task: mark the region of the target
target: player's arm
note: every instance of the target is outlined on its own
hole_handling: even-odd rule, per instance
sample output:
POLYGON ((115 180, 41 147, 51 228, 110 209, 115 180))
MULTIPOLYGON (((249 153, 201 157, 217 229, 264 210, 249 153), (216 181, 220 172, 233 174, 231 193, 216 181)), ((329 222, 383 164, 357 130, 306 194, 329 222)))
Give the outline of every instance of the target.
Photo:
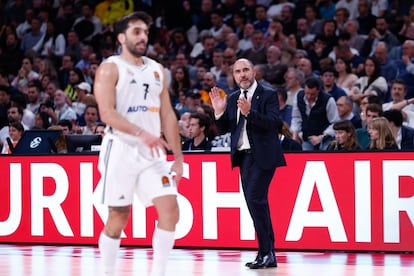
POLYGON ((183 161, 183 155, 182 155, 180 139, 178 129, 178 122, 174 111, 171 104, 169 94, 167 88, 167 83, 165 75, 164 69, 162 69, 164 76, 163 90, 160 96, 161 106, 160 116, 161 118, 161 128, 164 135, 174 155, 175 160, 172 166, 171 170, 176 173, 176 177, 177 183, 182 175, 183 169, 182 165, 183 161))
POLYGON ((118 69, 115 63, 102 63, 98 68, 96 74, 94 84, 94 94, 99 107, 100 116, 102 121, 114 128, 125 133, 133 135, 138 135, 136 134, 143 130, 138 126, 133 124, 124 118, 121 114, 117 112, 115 108, 116 100, 116 86, 118 79, 118 69))

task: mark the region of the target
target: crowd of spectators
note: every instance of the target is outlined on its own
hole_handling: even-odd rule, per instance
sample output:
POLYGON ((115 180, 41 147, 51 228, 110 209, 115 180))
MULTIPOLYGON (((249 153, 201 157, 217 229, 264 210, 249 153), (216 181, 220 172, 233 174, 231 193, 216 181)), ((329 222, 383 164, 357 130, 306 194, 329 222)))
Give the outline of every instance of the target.
POLYGON ((112 27, 117 19, 133 11, 145 11, 152 15, 154 23, 151 27, 147 55, 166 67, 171 102, 176 111, 184 150, 218 150, 229 146, 229 134, 219 132, 214 123, 214 114, 208 94, 212 86, 219 86, 223 98, 237 88, 232 75, 232 64, 239 58, 248 58, 255 66, 257 80, 261 85, 272 86, 278 93, 280 114, 285 122, 278 132, 286 151, 314 150, 401 149, 414 149, 414 39, 414 5, 411 0, 243 0, 143 1, 135 0, 74 1, 62 0, 7 0, 0 3, 0 143, 3 153, 9 153, 6 137, 16 144, 24 131, 30 129, 62 129, 64 134, 103 134, 104 123, 100 122, 99 111, 93 92, 95 71, 107 57, 120 53, 112 27))

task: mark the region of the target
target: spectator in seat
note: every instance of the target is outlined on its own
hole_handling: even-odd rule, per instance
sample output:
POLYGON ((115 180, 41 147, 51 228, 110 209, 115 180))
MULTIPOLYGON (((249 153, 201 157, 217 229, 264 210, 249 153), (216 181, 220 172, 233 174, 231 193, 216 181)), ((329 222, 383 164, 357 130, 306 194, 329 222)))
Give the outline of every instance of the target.
POLYGON ((41 43, 44 37, 45 33, 41 31, 42 20, 38 17, 34 17, 31 21, 31 27, 30 32, 27 32, 23 37, 21 43, 20 48, 26 55, 29 51, 33 51, 36 52, 40 49, 41 43))
POLYGON ((397 145, 396 140, 393 134, 389 123, 387 119, 383 117, 377 117, 379 118, 374 118, 368 127, 368 131, 370 136, 371 143, 370 141, 369 149, 374 150, 399 150, 397 145))
POLYGON ((3 143, 3 147, 1 153, 4 154, 10 154, 12 153, 12 149, 16 146, 22 136, 24 131, 25 131, 21 122, 15 121, 17 122, 14 122, 10 123, 8 130, 9 130, 9 140, 7 143, 3 143), (10 143, 12 145, 9 145, 9 141, 10 143))
POLYGON ((289 127, 291 125, 292 115, 292 106, 287 104, 286 105, 287 97, 287 93, 285 88, 281 87, 280 86, 277 90, 277 92, 279 103, 279 115, 283 121, 287 123, 289 127))
POLYGON ((57 125, 61 127, 62 128, 62 132, 64 135, 73 134, 73 125, 71 121, 64 119, 57 122, 57 125))
POLYGON ((372 104, 368 104, 366 108, 366 116, 365 114, 366 122, 366 126, 361 128, 356 129, 358 142, 361 147, 361 149, 368 149, 370 145, 371 139, 370 135, 368 131, 369 125, 372 123, 373 119, 380 117, 382 114, 382 109, 380 105, 374 103, 372 104))
POLYGON ((404 150, 414 150, 414 129, 403 125, 403 118, 402 114, 400 110, 391 109, 383 112, 382 116, 388 120, 393 134, 396 140, 397 145, 399 149, 404 150))
POLYGON ((291 130, 292 129, 294 139, 299 141, 299 133, 302 132, 302 146, 303 150, 325 150, 333 139, 334 133, 332 127, 335 122, 339 121, 339 116, 334 98, 321 90, 319 78, 308 78, 305 82, 304 90, 298 93, 295 101, 293 105, 291 130))
POLYGON ((201 64, 205 64, 210 68, 214 65, 212 60, 213 54, 214 49, 216 45, 216 41, 213 35, 211 33, 203 36, 201 41, 202 45, 202 49, 201 53, 194 58, 194 65, 197 66, 201 64))
POLYGON ((305 17, 310 27, 310 33, 315 35, 318 34, 322 33, 323 28, 323 24, 321 19, 318 16, 318 11, 316 5, 309 1, 305 8, 305 17))
POLYGON ((341 120, 348 120, 354 125, 355 129, 363 127, 362 126, 362 121, 358 113, 354 113, 353 110, 353 103, 352 99, 348 96, 342 96, 336 101, 339 117, 340 115, 341 120))
POLYGON ((293 106, 293 103, 296 97, 297 93, 303 90, 302 85, 304 81, 305 77, 304 73, 300 70, 295 68, 289 68, 286 73, 284 77, 286 89, 287 89, 287 97, 286 104, 293 106))
POLYGON ((329 94, 330 95, 337 101, 340 97, 345 96, 346 96, 346 92, 340 87, 336 85, 336 79, 338 75, 337 71, 332 67, 326 67, 328 68, 324 68, 321 72, 321 77, 323 89, 324 92, 329 94))
POLYGON ((190 115, 189 130, 190 140, 187 140, 182 146, 183 151, 206 150, 211 150, 211 142, 209 141, 207 132, 209 128, 209 119, 206 114, 198 113, 193 113, 190 115))
POLYGON ((5 45, 0 52, 0 67, 7 77, 11 76, 15 76, 17 75, 22 64, 22 61, 24 57, 23 51, 19 48, 18 42, 19 42, 15 33, 8 33, 6 37, 5 45))
MULTIPOLYGON (((210 72, 206 72, 203 77, 203 79, 201 83, 202 85, 202 89, 198 92, 200 93, 202 102, 206 104, 211 105, 211 100, 209 94, 209 93, 214 86, 216 86, 217 82, 214 74, 210 72)), ((220 89, 220 92, 223 99, 226 95, 226 93, 224 90, 220 89)))
POLYGON ((94 134, 102 135, 100 136, 103 138, 105 134, 106 124, 102 122, 98 122, 94 130, 94 134))
POLYGON ((401 58, 400 58, 394 62, 398 68, 398 72, 397 79, 403 79, 406 83, 407 90, 409 98, 414 97, 414 40, 406 40, 402 45, 401 49, 402 53, 401 58))
POLYGON ((73 68, 69 70, 69 81, 67 85, 64 90, 64 91, 67 96, 70 103, 77 100, 78 99, 77 94, 76 88, 75 87, 79 84, 85 81, 84 76, 80 68, 73 68))
POLYGON ((371 1, 369 0, 358 0, 358 11, 359 15, 356 20, 357 20, 359 24, 359 28, 358 32, 359 34, 368 35, 368 34, 375 26, 375 22, 376 16, 374 16, 371 12, 371 1))
MULTIPOLYGON (((394 109, 401 110, 404 118, 407 115, 403 113, 410 112, 414 112, 414 105, 409 103, 413 100, 407 99, 406 100, 407 94, 407 88, 404 80, 399 79, 395 79, 392 83, 390 95, 391 97, 391 101, 387 102, 382 105, 383 110, 385 111, 390 109, 394 109)), ((406 117, 405 119, 404 121, 406 121, 406 117)))
POLYGON ((9 127, 11 123, 17 122, 21 123, 25 131, 26 130, 30 129, 23 123, 22 124, 23 111, 22 109, 15 106, 12 106, 8 108, 7 112, 8 124, 0 129, 0 144, 8 143, 7 142, 7 137, 9 137, 9 127))
POLYGON ((280 48, 277 47, 273 45, 272 45, 267 48, 266 56, 267 58, 267 62, 265 65, 265 80, 269 82, 271 84, 276 86, 280 86, 284 84, 284 76, 287 71, 288 68, 286 64, 282 64, 280 60, 281 53, 280 48))
POLYGON ((89 97, 93 97, 91 94, 92 90, 90 84, 86 82, 81 82, 75 86, 75 88, 77 96, 77 101, 76 101, 72 103, 72 107, 75 111, 78 117, 82 116, 84 113, 87 104, 90 100, 86 99, 89 97))
POLYGON ((257 64, 259 65, 254 65, 254 70, 256 71, 256 75, 255 77, 257 82, 266 87, 272 88, 272 85, 264 78, 266 73, 266 65, 264 64, 257 64))
POLYGON ((61 59, 65 52, 66 45, 66 41, 64 36, 62 33, 58 33, 55 24, 57 24, 51 21, 50 21, 48 22, 47 23, 47 27, 45 36, 42 43, 41 50, 40 48, 41 55, 49 57, 55 64, 59 63, 57 61, 58 58, 61 59))
POLYGON ((256 5, 255 12, 256 19, 253 23, 255 30, 260 31, 264 36, 268 36, 267 35, 268 28, 272 20, 267 17, 266 8, 264 5, 256 5))
POLYGON ((351 90, 349 95, 355 102, 359 102, 361 98, 364 94, 375 95, 383 99, 387 93, 388 89, 387 81, 381 74, 381 66, 377 58, 371 56, 366 59, 364 69, 365 75, 359 78, 355 85, 351 90))
POLYGON ((54 101, 55 106, 56 120, 59 121, 65 119, 70 121, 74 124, 77 118, 76 113, 73 109, 67 102, 67 97, 64 91, 63 91, 59 89, 55 92, 54 101))
POLYGON ((38 73, 34 71, 33 66, 33 59, 29 57, 25 57, 22 61, 21 67, 18 72, 17 76, 15 77, 11 83, 12 86, 16 88, 20 91, 26 94, 27 94, 29 82, 33 81, 34 80, 38 80, 40 77, 38 73))
POLYGON ((26 108, 32 112, 34 114, 38 113, 39 108, 41 103, 41 93, 40 86, 37 84, 33 82, 31 82, 30 84, 29 82, 27 97, 27 103, 26 108))
POLYGON ((101 21, 98 17, 94 16, 94 9, 91 3, 85 1, 82 5, 81 10, 82 15, 76 19, 72 27, 78 34, 79 38, 82 42, 91 42, 93 37, 95 36, 103 30, 103 25, 101 21))
POLYGON ((248 49, 241 54, 242 57, 252 61, 253 65, 260 64, 266 64, 267 62, 266 49, 264 42, 264 37, 263 32, 257 30, 253 33, 252 37, 252 41, 253 47, 248 49))
POLYGON ((350 47, 356 49, 360 53, 364 45, 366 39, 366 35, 362 35, 358 33, 359 27, 359 23, 356 19, 351 19, 346 22, 345 23, 344 30, 348 33, 350 34, 350 39, 349 43, 350 47))
MULTIPOLYGON (((391 85, 393 80, 395 80, 397 77, 398 72, 397 67, 394 62, 388 59, 388 48, 386 43, 384 42, 378 42, 378 43, 375 48, 374 52, 374 56, 377 58, 380 63, 381 67, 381 74, 386 80, 388 85, 391 85)), ((386 101, 389 99, 388 92, 384 100, 386 101)))
POLYGON ((360 148, 358 142, 354 125, 348 120, 343 120, 335 123, 333 126, 335 133, 335 140, 329 145, 327 150, 340 151, 359 150, 360 148))
POLYGON ((99 121, 100 121, 99 116, 98 106, 95 104, 91 104, 87 106, 86 107, 83 116, 85 124, 75 126, 75 132, 79 134, 88 134, 86 135, 94 134, 95 128, 99 121))
POLYGON ((350 64, 352 73, 353 73, 359 76, 359 75, 363 75, 364 65, 365 59, 359 55, 351 51, 350 45, 349 45, 345 43, 345 44, 338 45, 336 48, 336 56, 339 57, 344 57, 350 64))
POLYGON ((404 23, 398 34, 403 37, 407 39, 414 39, 414 4, 410 6, 409 14, 405 16, 404 17, 404 23))
POLYGON ((358 76, 352 73, 352 69, 350 63, 346 58, 342 57, 338 57, 336 58, 335 67, 336 72, 337 70, 338 76, 336 79, 336 85, 340 87, 346 91, 347 95, 358 79, 358 76))

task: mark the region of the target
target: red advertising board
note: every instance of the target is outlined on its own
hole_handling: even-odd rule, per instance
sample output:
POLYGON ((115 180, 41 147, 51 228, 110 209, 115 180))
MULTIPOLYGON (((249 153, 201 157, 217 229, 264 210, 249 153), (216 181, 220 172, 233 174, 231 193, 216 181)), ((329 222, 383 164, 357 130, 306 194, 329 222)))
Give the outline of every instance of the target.
MULTIPOLYGON (((365 152, 361 153, 310 153, 286 154, 287 166, 277 169, 270 190, 271 215, 276 237, 276 247, 280 249, 397 251, 414 251, 414 152, 395 152, 375 153, 365 152)), ((99 173, 97 169, 97 155, 52 155, 48 156, 0 156, 0 242, 76 244, 96 244, 107 214, 107 208, 100 203, 99 173)), ((180 220, 177 227, 175 245, 180 246, 238 248, 255 248, 257 244, 251 222, 240 187, 238 169, 231 170, 228 154, 217 153, 213 154, 185 154, 184 177, 179 185, 180 220)), ((152 208, 146 209, 137 201, 134 205, 130 222, 124 232, 122 243, 126 245, 150 246, 156 215, 152 208)))

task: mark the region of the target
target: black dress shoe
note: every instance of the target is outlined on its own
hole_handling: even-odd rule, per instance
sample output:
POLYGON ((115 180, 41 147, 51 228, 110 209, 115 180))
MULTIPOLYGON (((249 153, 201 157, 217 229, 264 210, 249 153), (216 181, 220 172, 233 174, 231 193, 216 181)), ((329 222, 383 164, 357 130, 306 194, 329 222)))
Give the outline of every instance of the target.
POLYGON ((275 254, 273 253, 275 252, 271 252, 266 255, 262 256, 256 261, 252 263, 249 267, 251 269, 258 269, 272 267, 277 267, 277 263, 275 254))
POLYGON ((250 266, 255 263, 262 262, 262 256, 258 253, 254 261, 250 262, 248 262, 244 265, 247 267, 251 267, 250 266))

